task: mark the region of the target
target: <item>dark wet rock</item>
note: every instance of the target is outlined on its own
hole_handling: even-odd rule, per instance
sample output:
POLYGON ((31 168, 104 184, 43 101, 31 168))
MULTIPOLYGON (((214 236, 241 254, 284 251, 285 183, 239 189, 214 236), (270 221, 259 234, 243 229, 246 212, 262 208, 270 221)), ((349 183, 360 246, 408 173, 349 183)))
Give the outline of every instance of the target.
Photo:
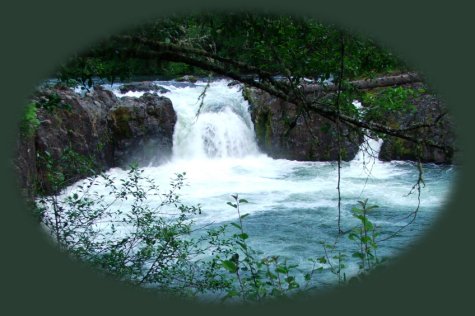
POLYGON ((18 176, 18 183, 22 191, 21 194, 31 200, 32 200, 34 194, 33 189, 36 185, 36 176, 37 172, 36 161, 36 152, 35 141, 34 137, 29 136, 17 137, 16 150, 15 157, 13 165, 15 171, 18 176))
MULTIPOLYGON (((253 88, 244 88, 243 93, 244 97, 249 101, 252 120, 253 120, 257 141, 260 150, 274 158, 305 161, 332 161, 338 159, 338 146, 336 140, 336 127, 333 122, 317 114, 313 113, 295 119, 297 115, 297 109, 296 105, 272 96, 266 92, 253 88)), ((354 158, 362 141, 362 134, 357 130, 349 130, 346 126, 342 126, 342 159, 348 161, 354 158)))
POLYGON ((152 82, 148 81, 143 81, 145 82, 137 82, 125 84, 120 87, 119 88, 120 92, 124 94, 130 91, 135 92, 149 92, 151 91, 161 93, 161 94, 169 92, 169 90, 152 82))
POLYGON ((236 80, 234 80, 230 82, 226 85, 229 87, 232 87, 238 85, 239 85, 242 83, 236 80))
POLYGON ((34 137, 35 149, 37 155, 35 163, 32 158, 29 163, 37 165, 36 183, 40 191, 49 192, 54 191, 49 180, 47 166, 49 160, 54 162, 53 169, 64 174, 66 185, 78 180, 83 177, 91 174, 94 170, 98 171, 112 167, 113 149, 110 141, 111 137, 107 124, 107 114, 109 110, 118 100, 112 93, 97 86, 92 92, 81 97, 72 91, 64 89, 46 90, 40 92, 36 100, 37 104, 42 104, 42 100, 56 100, 48 108, 40 107, 37 112, 37 116, 40 122, 34 137))
POLYGON ((114 165, 123 166, 132 162, 136 162, 140 165, 151 163, 159 163, 165 160, 171 155, 173 140, 173 132, 177 117, 172 105, 170 99, 152 94, 145 93, 141 98, 122 97, 118 105, 111 109, 109 116, 109 123, 113 137, 114 145, 114 165))
POLYGON ((135 159, 140 164, 148 164, 153 159, 164 160, 171 152, 174 125, 177 120, 170 99, 147 93, 140 98, 126 97, 119 99, 110 91, 99 86, 82 96, 69 89, 57 88, 45 88, 36 92, 31 100, 38 106, 36 113, 38 124, 30 135, 19 134, 16 153, 13 162, 19 177, 19 184, 27 197, 31 197, 38 193, 49 194, 56 192, 61 188, 89 175, 117 166, 123 166, 135 159), (56 181, 61 185, 53 186, 51 174, 57 176, 56 181))
MULTIPOLYGON (((454 145, 455 139, 453 120, 451 118, 450 113, 440 116, 444 113, 447 113, 447 109, 440 98, 426 89, 422 84, 414 84, 409 87, 421 91, 425 91, 412 98, 409 102, 415 107, 415 111, 409 111, 408 113, 398 114, 387 113, 386 117, 388 125, 394 128, 406 128, 415 124, 432 124, 437 121, 437 123, 435 127, 421 129, 409 134, 421 140, 427 139, 436 144, 449 147, 454 145)), ((413 142, 394 137, 387 137, 383 142, 378 159, 385 161, 398 160, 404 160, 417 161, 420 153, 421 162, 428 163, 448 164, 453 163, 454 155, 452 151, 421 145, 419 146, 413 142)))
POLYGON ((198 79, 194 76, 190 75, 186 75, 175 79, 176 81, 181 82, 189 82, 193 83, 197 82, 198 79))

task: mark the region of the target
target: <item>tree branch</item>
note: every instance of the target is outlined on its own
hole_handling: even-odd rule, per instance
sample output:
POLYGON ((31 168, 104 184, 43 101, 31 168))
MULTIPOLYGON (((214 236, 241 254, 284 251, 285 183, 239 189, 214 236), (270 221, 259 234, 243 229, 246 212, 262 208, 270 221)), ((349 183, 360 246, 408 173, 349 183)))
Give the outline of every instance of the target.
MULTIPOLYGON (((264 72, 257 68, 203 51, 195 49, 181 47, 176 45, 124 37, 128 40, 134 40, 139 43, 148 46, 149 50, 145 50, 134 48, 125 48, 121 50, 136 57, 147 58, 156 58, 169 61, 180 62, 219 74, 264 91, 283 100, 306 108, 334 122, 337 117, 343 123, 356 128, 362 128, 387 135, 397 137, 408 141, 443 150, 447 152, 453 152, 456 150, 450 145, 439 144, 427 139, 423 139, 407 134, 406 131, 428 126, 415 126, 402 129, 396 129, 377 123, 363 120, 340 113, 327 105, 319 103, 318 100, 313 100, 303 97, 301 89, 306 90, 302 87, 295 89, 285 82, 277 82, 271 78, 269 73, 264 72), (239 72, 243 70, 253 70, 260 80, 255 79, 239 72)), ((410 73, 391 77, 349 82, 362 89, 368 89, 372 87, 420 81, 418 74, 410 73)), ((313 91, 325 92, 321 88, 315 87, 313 91)), ((325 91, 331 91, 332 86, 327 86, 325 91)))

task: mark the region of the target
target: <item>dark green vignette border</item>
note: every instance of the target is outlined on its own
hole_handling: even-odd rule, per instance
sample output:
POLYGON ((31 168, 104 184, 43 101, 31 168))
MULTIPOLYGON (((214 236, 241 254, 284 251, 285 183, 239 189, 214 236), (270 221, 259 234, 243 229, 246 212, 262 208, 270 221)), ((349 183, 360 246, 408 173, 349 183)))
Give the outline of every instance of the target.
POLYGON ((1 10, 0 89, 1 148, 0 257, 0 284, 2 291, 0 298, 0 313, 4 315, 88 315, 197 314, 215 315, 242 314, 350 314, 447 314, 456 315, 473 308, 473 249, 474 213, 469 198, 473 190, 469 184, 473 174, 473 111, 472 90, 475 52, 472 32, 475 23, 469 7, 462 1, 449 1, 443 5, 401 0, 388 2, 376 1, 257 1, 240 0, 224 4, 220 1, 188 1, 182 0, 150 2, 140 0, 105 2, 83 0, 71 2, 59 1, 18 2, 3 5, 1 10), (414 249, 402 255, 387 270, 374 272, 364 283, 328 292, 299 303, 286 302, 254 307, 191 305, 160 299, 140 289, 134 289, 100 277, 86 267, 72 262, 64 255, 54 250, 28 214, 20 198, 10 160, 15 143, 16 123, 28 95, 37 83, 49 74, 60 61, 104 36, 154 16, 176 12, 189 12, 190 7, 197 10, 236 9, 266 10, 277 13, 307 14, 325 22, 336 22, 350 29, 373 37, 389 47, 397 54, 422 71, 430 83, 443 97, 455 117, 462 165, 450 199, 438 220, 424 238, 417 241, 414 249))

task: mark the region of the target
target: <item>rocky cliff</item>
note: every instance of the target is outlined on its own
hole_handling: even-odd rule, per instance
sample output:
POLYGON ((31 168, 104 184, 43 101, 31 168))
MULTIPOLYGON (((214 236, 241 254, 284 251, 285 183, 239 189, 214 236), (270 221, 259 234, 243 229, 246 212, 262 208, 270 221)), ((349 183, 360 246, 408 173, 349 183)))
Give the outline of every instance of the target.
MULTIPOLYGON (((253 88, 244 88, 244 96, 250 104, 250 109, 259 149, 271 157, 304 161, 332 161, 338 159, 338 145, 336 141, 337 131, 335 123, 315 113, 298 113, 296 105, 272 96, 266 92, 253 88)), ((342 159, 346 161, 352 160, 355 156, 363 139, 361 131, 351 130, 346 126, 342 124, 342 153, 342 159)))
MULTIPOLYGON (((406 113, 396 115, 392 113, 386 113, 386 123, 391 126, 397 128, 406 128, 415 124, 419 124, 434 125, 434 126, 417 130, 408 134, 422 140, 427 139, 437 144, 444 146, 455 144, 455 137, 453 121, 446 107, 441 100, 435 93, 431 92, 422 84, 413 84, 406 87, 423 91, 412 97, 408 101, 415 109, 406 113)), ((384 161, 397 160, 406 160, 417 161, 420 155, 421 162, 430 163, 448 164, 453 163, 454 152, 422 145, 419 146, 412 142, 393 137, 387 137, 383 142, 379 155, 379 159, 384 161)))
MULTIPOLYGON (((294 104, 286 102, 258 89, 246 87, 243 91, 243 95, 249 102, 257 140, 260 149, 271 157, 305 161, 325 161, 338 160, 338 146, 336 140, 336 125, 331 121, 315 113, 297 113, 297 108, 294 104)), ((453 146, 455 138, 452 120, 441 100, 422 83, 411 83, 397 86, 417 91, 406 101, 411 107, 411 111, 379 111, 379 116, 375 122, 383 124, 392 128, 403 129, 416 124, 434 125, 433 127, 418 129, 407 134, 420 139, 427 139, 434 143, 444 146, 453 146)), ((417 161, 420 153, 421 162, 444 163, 453 163, 453 152, 426 146, 418 146, 413 142, 394 137, 385 137, 379 155, 379 159, 384 161, 397 160, 408 160, 417 161)), ((342 124, 342 159, 347 161, 354 158, 362 141, 362 131, 349 128, 342 124)), ((379 93, 389 87, 374 86, 374 93, 379 93)), ((363 111, 371 105, 363 103, 363 111)))
POLYGON ((170 100, 155 94, 146 94, 140 98, 117 98, 112 92, 97 86, 91 91, 82 96, 67 88, 46 88, 36 92, 31 101, 36 105, 36 123, 33 130, 28 133, 21 133, 17 143, 14 165, 19 177, 19 183, 26 196, 32 197, 36 192, 51 193, 66 185, 92 173, 118 166, 125 166, 133 161, 143 164, 165 160, 171 154, 173 131, 176 120, 176 115, 170 100))
POLYGON ((177 119, 171 101, 167 98, 158 96, 154 94, 147 93, 139 98, 123 97, 118 104, 112 107, 109 112, 109 124, 112 135, 112 140, 114 151, 114 160, 113 164, 122 166, 134 161, 142 165, 150 163, 160 163, 169 158, 173 143, 173 136, 174 126, 177 119))

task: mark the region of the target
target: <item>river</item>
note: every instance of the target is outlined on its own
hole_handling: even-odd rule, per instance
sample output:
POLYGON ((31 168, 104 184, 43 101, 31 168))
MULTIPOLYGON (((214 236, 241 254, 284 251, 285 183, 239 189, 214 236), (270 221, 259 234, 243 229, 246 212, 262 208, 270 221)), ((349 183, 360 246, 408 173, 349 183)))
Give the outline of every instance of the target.
MULTIPOLYGON (((249 103, 243 99, 239 85, 228 87, 229 80, 212 81, 206 91, 202 105, 200 97, 207 83, 199 80, 196 84, 161 81, 156 83, 170 91, 162 94, 171 99, 178 117, 174 133, 172 157, 167 162, 157 165, 144 166, 144 175, 152 178, 163 188, 167 188, 174 174, 185 172, 187 185, 181 191, 183 202, 202 205, 202 213, 194 217, 197 226, 216 226, 238 220, 236 210, 225 203, 232 201, 231 194, 237 194, 250 202, 241 205, 241 212, 251 214, 244 220, 244 229, 250 236, 249 243, 266 255, 278 255, 298 264, 301 269, 310 269, 313 264, 307 260, 322 255, 321 241, 333 242, 337 236, 338 201, 337 186, 337 162, 305 162, 271 158, 260 152, 256 143, 253 125, 248 111, 249 103)), ((384 162, 369 157, 360 150, 354 160, 342 163, 341 176, 341 224, 344 231, 359 224, 350 211, 361 200, 366 199, 379 207, 371 211, 370 219, 377 226, 383 237, 391 235, 410 221, 410 215, 418 205, 417 193, 409 194, 418 177, 416 163, 400 161, 384 162)), ((378 255, 382 257, 394 256, 415 244, 437 218, 447 200, 455 173, 455 167, 430 164, 423 164, 425 185, 421 190, 421 204, 415 221, 394 237, 379 243, 378 255)), ((344 237, 339 240, 340 249, 350 251, 355 247, 355 243, 344 237)), ((141 96, 139 92, 120 93, 117 85, 107 87, 119 96, 141 96)), ((126 171, 115 168, 108 171, 109 175, 119 178, 125 176, 126 171)), ((357 269, 356 259, 349 258, 348 274, 355 273, 357 269)), ((367 140, 376 154, 382 142, 377 140, 367 140)), ((332 277, 327 272, 320 279, 323 284, 332 282, 332 277)), ((64 191, 71 192, 79 185, 75 184, 64 191)))

